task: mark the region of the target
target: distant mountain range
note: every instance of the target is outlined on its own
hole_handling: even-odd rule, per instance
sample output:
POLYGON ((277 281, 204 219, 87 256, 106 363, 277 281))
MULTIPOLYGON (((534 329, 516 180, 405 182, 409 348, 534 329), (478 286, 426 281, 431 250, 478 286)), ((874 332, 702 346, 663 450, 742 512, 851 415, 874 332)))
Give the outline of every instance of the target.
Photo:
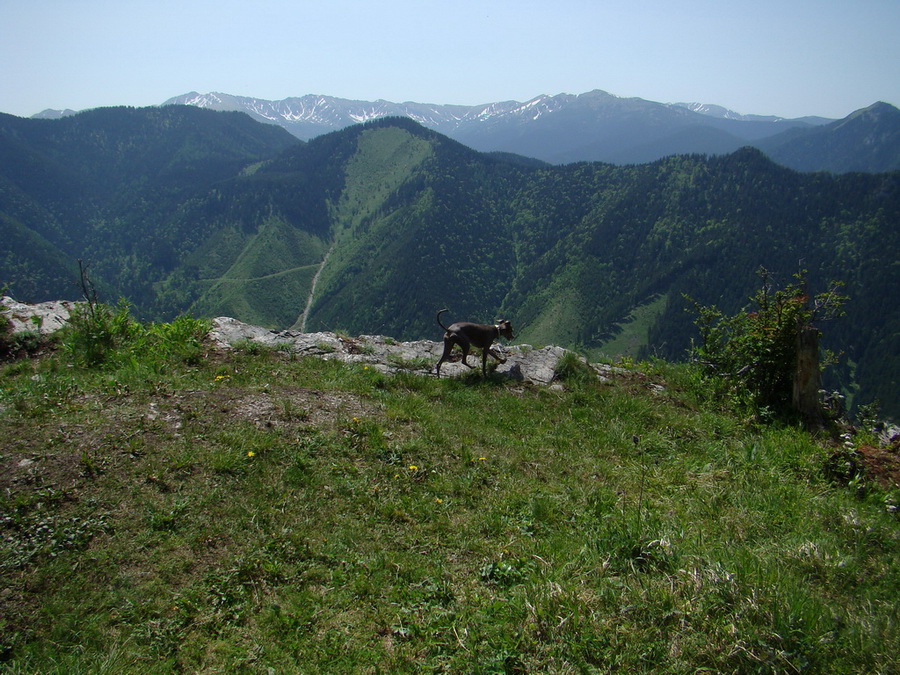
MULTIPOLYGON (((650 162, 674 154, 724 155, 746 146, 756 147, 782 165, 802 171, 879 172, 900 169, 900 112, 893 105, 878 102, 841 120, 812 116, 791 119, 769 115, 741 114, 715 104, 695 103, 660 103, 638 98, 621 98, 599 89, 581 94, 540 95, 528 101, 504 101, 473 106, 403 102, 352 100, 313 94, 274 101, 222 93, 189 93, 166 100, 162 105, 187 105, 219 111, 241 111, 261 122, 281 126, 303 141, 356 124, 388 117, 406 117, 477 150, 516 154, 554 164, 593 160, 622 165, 650 162)), ((35 118, 56 119, 76 113, 69 109, 41 111, 35 118)))
POLYGON ((513 153, 556 164, 584 161, 601 161, 621 165, 650 162, 674 154, 726 154, 745 146, 756 146, 777 162, 802 171, 886 171, 900 168, 900 111, 888 104, 877 103, 842 120, 813 117, 789 119, 773 116, 743 115, 716 105, 693 103, 659 103, 638 98, 622 98, 597 90, 578 95, 539 96, 526 102, 509 101, 473 106, 350 100, 326 96, 310 95, 274 101, 217 93, 199 94, 194 92, 170 99, 163 105, 188 105, 222 111, 241 111, 262 122, 280 125, 302 141, 355 124, 385 117, 406 117, 479 151, 513 153))

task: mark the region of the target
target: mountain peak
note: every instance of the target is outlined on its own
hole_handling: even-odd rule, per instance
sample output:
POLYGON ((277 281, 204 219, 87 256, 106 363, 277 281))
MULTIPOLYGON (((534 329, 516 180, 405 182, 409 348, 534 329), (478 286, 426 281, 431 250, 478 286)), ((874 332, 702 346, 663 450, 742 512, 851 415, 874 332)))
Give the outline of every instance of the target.
POLYGON ((59 109, 46 109, 32 116, 32 119, 59 119, 77 114, 77 111, 69 109, 57 110, 59 109))
POLYGON ((873 116, 879 119, 894 119, 900 116, 900 109, 886 102, 878 101, 872 105, 855 112, 850 115, 851 118, 857 116, 873 116))
POLYGON ((830 125, 830 128, 840 128, 862 124, 875 125, 881 126, 888 125, 895 125, 900 123, 900 110, 894 106, 888 103, 879 101, 865 108, 856 111, 852 113, 845 118, 837 121, 830 125))

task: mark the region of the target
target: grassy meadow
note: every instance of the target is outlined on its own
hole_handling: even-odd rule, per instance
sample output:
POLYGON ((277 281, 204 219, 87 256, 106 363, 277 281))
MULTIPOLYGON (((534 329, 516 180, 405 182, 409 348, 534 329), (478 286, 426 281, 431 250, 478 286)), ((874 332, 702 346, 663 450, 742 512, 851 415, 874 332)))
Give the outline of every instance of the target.
POLYGON ((386 377, 373 367, 348 365, 252 347, 217 353, 193 335, 146 334, 137 349, 112 350, 91 367, 81 364, 70 344, 1 366, 0 383, 0 670, 10 673, 896 673, 900 668, 900 527, 896 513, 897 494, 858 470, 851 452, 837 441, 784 424, 766 424, 730 409, 686 364, 642 363, 604 383, 570 360, 559 388, 530 387, 493 377, 433 378, 410 373, 386 377))

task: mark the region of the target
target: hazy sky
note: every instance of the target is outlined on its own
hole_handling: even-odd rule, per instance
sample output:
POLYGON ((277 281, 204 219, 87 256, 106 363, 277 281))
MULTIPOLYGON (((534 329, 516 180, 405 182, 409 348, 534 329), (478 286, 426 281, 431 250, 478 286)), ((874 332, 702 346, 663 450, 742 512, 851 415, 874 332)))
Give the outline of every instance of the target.
POLYGON ((663 102, 694 101, 719 104, 743 113, 840 117, 880 100, 900 106, 900 0, 427 0, 0 0, 0 111, 26 117, 48 108, 80 109, 112 105, 150 106, 190 91, 230 93, 273 100, 313 93, 353 99, 472 104, 602 89, 616 95, 663 102))

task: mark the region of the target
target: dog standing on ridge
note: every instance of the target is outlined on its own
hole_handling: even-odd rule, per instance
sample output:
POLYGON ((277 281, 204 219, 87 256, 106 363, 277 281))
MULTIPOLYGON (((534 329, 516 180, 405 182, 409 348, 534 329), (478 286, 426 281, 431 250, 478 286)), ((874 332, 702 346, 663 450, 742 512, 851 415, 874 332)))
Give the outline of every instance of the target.
POLYGON ((454 346, 459 344, 463 353, 462 363, 469 368, 476 367, 467 363, 467 359, 471 345, 482 349, 482 364, 483 376, 486 377, 486 362, 488 353, 501 363, 505 363, 506 359, 490 347, 500 336, 509 339, 514 339, 511 323, 507 320, 500 320, 496 325, 480 324, 468 322, 455 322, 448 327, 443 325, 440 316, 449 309, 442 309, 437 314, 436 320, 438 324, 445 332, 443 339, 443 353, 436 366, 436 373, 439 378, 441 365, 448 358, 454 346))

